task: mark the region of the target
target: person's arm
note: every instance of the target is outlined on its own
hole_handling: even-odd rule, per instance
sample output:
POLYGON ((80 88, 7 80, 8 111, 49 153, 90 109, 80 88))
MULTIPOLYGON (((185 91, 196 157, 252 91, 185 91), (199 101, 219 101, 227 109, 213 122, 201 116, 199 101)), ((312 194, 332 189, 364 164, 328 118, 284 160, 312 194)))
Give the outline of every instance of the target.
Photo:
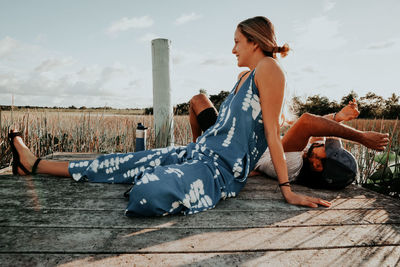
MULTIPOLYGON (((274 59, 265 58, 257 65, 255 82, 259 91, 261 108, 265 134, 268 144, 273 164, 278 177, 279 185, 289 181, 286 163, 284 159, 284 153, 279 132, 280 128, 279 121, 279 117, 284 94, 285 80, 284 74, 274 59)), ((296 194, 291 191, 291 186, 281 186, 281 191, 286 201, 291 204, 313 207, 318 207, 318 204, 326 206, 330 206, 330 203, 321 199, 296 194)))

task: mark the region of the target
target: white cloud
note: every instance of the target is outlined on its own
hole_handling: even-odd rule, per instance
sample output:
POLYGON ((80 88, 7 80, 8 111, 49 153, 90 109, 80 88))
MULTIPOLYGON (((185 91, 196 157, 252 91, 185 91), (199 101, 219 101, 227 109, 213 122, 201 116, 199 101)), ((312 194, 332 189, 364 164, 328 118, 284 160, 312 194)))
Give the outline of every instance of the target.
POLYGON ((120 79, 124 79, 126 74, 129 74, 128 71, 120 67, 109 66, 105 66, 107 67, 104 67, 100 75, 99 79, 99 83, 101 84, 105 84, 112 81, 113 82, 115 82, 119 80, 120 79))
POLYGON ((323 11, 326 12, 330 10, 334 7, 336 3, 330 0, 325 0, 323 4, 323 11))
POLYGON ((148 106, 151 102, 151 90, 147 95, 145 88, 148 87, 141 74, 132 69, 116 64, 103 67, 96 66, 84 67, 78 72, 62 72, 61 75, 56 75, 50 70, 49 72, 25 71, 24 75, 18 75, 14 72, 0 73, 0 99, 7 100, 12 92, 19 100, 18 105, 41 105, 38 103, 49 103, 47 105, 58 105, 60 98, 64 99, 62 106, 71 105, 79 106, 83 105, 92 106, 104 105, 104 99, 111 106, 122 106, 129 107, 148 106), (139 102, 131 100, 143 97, 143 101, 139 102), (39 102, 33 101, 39 97, 44 98, 39 102), (92 99, 92 102, 87 103, 88 99, 92 99))
POLYGON ((299 23, 295 26, 295 30, 298 35, 295 39, 294 46, 296 48, 312 50, 333 50, 343 46, 347 43, 347 40, 342 37, 339 30, 340 25, 339 21, 330 20, 325 16, 320 16, 310 20, 309 22, 301 25, 299 23))
POLYGON ((12 89, 17 82, 18 80, 16 74, 12 73, 0 73, 0 94, 11 93, 12 91, 12 89))
POLYGON ((397 43, 394 41, 387 41, 383 42, 373 43, 367 46, 366 49, 370 49, 374 50, 379 49, 385 49, 393 46, 397 43))
POLYGON ((20 48, 20 45, 18 41, 8 36, 6 36, 6 37, 0 40, 0 58, 4 58, 14 53, 14 51, 20 48))
POLYGON ((85 66, 78 71, 76 73, 77 77, 82 80, 86 80, 90 81, 95 80, 97 76, 101 71, 101 67, 97 65, 92 65, 90 66, 85 66))
POLYGON ((379 42, 373 42, 366 45, 365 46, 365 47, 360 49, 355 52, 355 54, 362 56, 380 56, 391 55, 387 59, 395 60, 395 56, 399 56, 400 55, 399 50, 400 52, 400 38, 392 38, 387 40, 379 42))
POLYGON ((199 19, 202 18, 202 15, 197 14, 193 12, 189 14, 183 14, 178 18, 175 20, 175 24, 177 25, 181 25, 191 21, 194 21, 199 19))
POLYGON ((146 28, 151 27, 154 23, 153 19, 148 16, 144 16, 140 17, 136 17, 130 18, 124 17, 118 20, 113 22, 106 30, 106 34, 107 33, 111 35, 116 33, 125 31, 136 28, 146 28))
POLYGON ((96 65, 84 65, 79 60, 56 53, 39 46, 21 42, 10 37, 0 38, 0 104, 10 104, 11 94, 15 95, 16 105, 61 106, 68 106, 72 105, 79 106, 103 106, 106 102, 108 106, 119 107, 145 107, 151 105, 151 85, 145 77, 152 77, 148 73, 144 74, 142 70, 138 70, 133 66, 125 66, 117 62, 113 64, 104 66, 96 65))
POLYGON ((34 71, 39 72, 47 72, 63 66, 65 66, 73 64, 74 62, 75 61, 70 58, 66 58, 60 59, 56 58, 52 58, 44 61, 38 66, 34 69, 34 71))
POLYGON ((0 40, 0 73, 11 72, 15 72, 18 76, 25 75, 29 69, 29 71, 37 67, 47 59, 57 59, 61 60, 65 63, 70 60, 63 56, 59 53, 51 51, 45 49, 41 46, 23 42, 20 41, 8 36, 0 40))

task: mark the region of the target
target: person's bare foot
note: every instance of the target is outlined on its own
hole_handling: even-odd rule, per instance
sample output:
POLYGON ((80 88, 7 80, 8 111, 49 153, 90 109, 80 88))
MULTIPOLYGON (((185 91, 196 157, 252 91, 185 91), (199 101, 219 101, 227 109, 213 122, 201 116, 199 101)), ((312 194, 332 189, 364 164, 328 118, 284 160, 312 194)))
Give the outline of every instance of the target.
POLYGON ((372 131, 365 131, 367 132, 363 132, 363 139, 361 143, 367 147, 375 150, 382 151, 384 150, 386 146, 389 142, 389 134, 385 133, 380 133, 372 131))
POLYGON ((343 108, 336 114, 335 119, 335 120, 339 122, 342 121, 348 121, 357 118, 360 113, 358 109, 358 105, 357 104, 356 99, 351 100, 353 101, 349 101, 348 105, 343 108))
MULTIPOLYGON (((37 158, 29 149, 25 144, 20 136, 17 136, 13 139, 14 145, 18 153, 20 162, 27 170, 31 172, 32 171, 32 167, 34 164, 37 158)), ((18 174, 21 175, 26 175, 26 174, 22 169, 18 167, 18 174)), ((15 130, 11 130, 11 132, 18 132, 15 130)))

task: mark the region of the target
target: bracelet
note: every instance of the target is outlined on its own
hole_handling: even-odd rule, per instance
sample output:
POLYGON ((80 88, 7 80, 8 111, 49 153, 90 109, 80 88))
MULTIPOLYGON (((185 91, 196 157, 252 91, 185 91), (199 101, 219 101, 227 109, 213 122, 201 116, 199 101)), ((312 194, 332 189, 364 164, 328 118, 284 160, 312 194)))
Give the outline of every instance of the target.
POLYGON ((279 187, 285 186, 289 186, 290 188, 290 182, 287 182, 279 184, 279 187))

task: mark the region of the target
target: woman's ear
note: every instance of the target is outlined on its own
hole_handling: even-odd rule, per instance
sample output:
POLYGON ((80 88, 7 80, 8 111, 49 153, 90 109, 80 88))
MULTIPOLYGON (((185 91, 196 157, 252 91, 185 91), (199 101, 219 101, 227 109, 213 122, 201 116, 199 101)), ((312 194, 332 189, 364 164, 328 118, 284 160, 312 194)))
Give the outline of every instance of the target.
POLYGON ((256 51, 259 47, 258 43, 253 42, 253 51, 256 51))

